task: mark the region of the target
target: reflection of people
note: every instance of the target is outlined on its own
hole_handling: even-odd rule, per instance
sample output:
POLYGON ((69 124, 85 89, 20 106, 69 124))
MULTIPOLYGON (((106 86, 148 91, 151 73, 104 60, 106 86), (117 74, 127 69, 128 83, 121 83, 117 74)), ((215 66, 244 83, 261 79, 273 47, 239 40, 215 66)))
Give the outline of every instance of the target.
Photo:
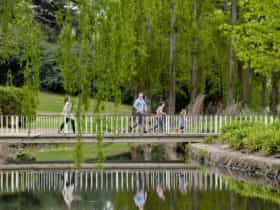
POLYGON ((63 116, 64 114, 64 122, 61 124, 59 132, 61 132, 64 128, 66 122, 67 125, 70 119, 71 122, 73 133, 75 133, 75 122, 74 118, 71 113, 72 108, 72 104, 69 96, 67 96, 64 101, 63 116))
POLYGON ((67 172, 65 172, 64 175, 64 183, 62 193, 65 204, 67 208, 68 209, 70 210, 71 208, 72 201, 81 199, 79 197, 74 195, 74 185, 73 181, 69 176, 67 172))
POLYGON ((147 198, 147 193, 145 192, 143 183, 141 179, 139 177, 139 185, 136 193, 134 197, 134 201, 139 210, 144 210, 144 206, 146 202, 147 198))
POLYGON ((184 175, 182 173, 179 177, 179 189, 182 194, 186 194, 187 192, 187 183, 184 175))
POLYGON ((163 191, 162 177, 158 176, 157 181, 157 186, 156 190, 157 194, 158 195, 160 199, 165 200, 164 189, 163 191))
POLYGON ((146 103, 144 99, 144 96, 142 92, 140 92, 138 97, 135 101, 133 105, 133 106, 136 110, 136 119, 137 117, 135 124, 130 128, 130 132, 131 131, 139 125, 141 126, 143 132, 146 132, 145 128, 144 115, 147 109, 146 103))

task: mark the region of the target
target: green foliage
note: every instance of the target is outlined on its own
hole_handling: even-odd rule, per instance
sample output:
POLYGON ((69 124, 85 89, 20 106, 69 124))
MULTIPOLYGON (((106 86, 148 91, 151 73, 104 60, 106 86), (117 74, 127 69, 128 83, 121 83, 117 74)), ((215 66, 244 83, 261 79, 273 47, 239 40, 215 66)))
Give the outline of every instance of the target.
MULTIPOLYGON (((83 147, 83 143, 80 141, 75 145, 74 154, 74 158, 73 158, 75 163, 75 167, 80 168, 82 163, 83 163, 84 158, 83 147)), ((80 137, 78 137, 79 139, 80 140, 80 137)))
POLYGON ((4 115, 13 115, 25 113, 24 112, 22 105, 23 94, 22 90, 14 87, 0 87, 0 113, 4 115))
POLYGON ((103 168, 102 163, 104 162, 105 158, 104 152, 103 149, 103 137, 102 135, 98 135, 97 138, 98 143, 97 144, 97 151, 98 165, 98 169, 102 169, 103 168))
POLYGON ((279 1, 277 0, 266 1, 258 0, 248 0, 246 1, 240 1, 239 5, 242 21, 238 25, 234 27, 233 34, 236 40, 235 48, 239 59, 246 63, 250 62, 250 65, 258 72, 267 75, 272 71, 279 71, 280 63, 278 58, 279 56, 279 21, 280 17, 279 10, 279 1))
POLYGON ((203 141, 203 142, 207 144, 211 144, 215 143, 215 137, 211 136, 208 136, 204 138, 203 141))
POLYGON ((39 24, 35 21, 33 12, 30 6, 32 1, 30 0, 21 0, 9 1, 5 0, 1 6, 1 9, 4 10, 0 18, 1 23, 3 27, 1 31, 3 50, 2 57, 4 62, 8 61, 9 58, 18 54, 20 54, 20 62, 21 66, 24 71, 24 88, 23 101, 22 106, 24 107, 26 115, 32 115, 36 109, 36 104, 34 101, 37 95, 37 91, 39 87, 39 78, 40 56, 40 50, 41 32, 39 24))
POLYGON ((13 86, 13 76, 11 70, 9 69, 7 73, 7 77, 6 86, 13 86))
POLYGON ((204 164, 207 156, 207 152, 204 150, 200 149, 198 152, 197 157, 200 163, 203 164, 204 164))
POLYGON ((190 144, 186 144, 185 147, 185 151, 184 149, 185 155, 184 153, 185 157, 185 162, 188 163, 191 161, 191 145, 190 144))
POLYGON ((259 198, 277 203, 278 204, 280 204, 279 190, 273 189, 268 187, 260 186, 253 184, 249 182, 242 182, 228 178, 226 179, 229 189, 237 193, 242 196, 247 197, 254 197, 259 198))
POLYGON ((233 124, 223 127, 220 139, 224 142, 229 144, 232 147, 236 149, 246 149, 251 152, 262 151, 264 154, 269 155, 280 151, 280 123, 279 121, 267 126, 263 123, 249 122, 234 122, 233 124))

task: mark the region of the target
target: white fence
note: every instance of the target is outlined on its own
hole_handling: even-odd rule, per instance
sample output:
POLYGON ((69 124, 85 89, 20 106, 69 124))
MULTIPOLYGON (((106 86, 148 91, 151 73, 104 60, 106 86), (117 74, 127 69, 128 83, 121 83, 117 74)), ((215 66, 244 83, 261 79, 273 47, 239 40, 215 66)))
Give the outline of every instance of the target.
POLYGON ((231 123, 235 121, 241 121, 262 122, 267 125, 280 119, 279 116, 265 115, 205 115, 191 116, 167 115, 160 118, 154 115, 137 116, 129 115, 107 114, 90 114, 82 115, 79 121, 76 117, 69 117, 69 122, 66 123, 67 118, 60 114, 39 114, 33 117, 19 116, 0 116, 0 135, 17 135, 22 133, 46 135, 58 134, 62 123, 64 123, 63 130, 61 133, 68 134, 73 133, 71 122, 72 119, 77 133, 78 127, 82 134, 97 134, 99 133, 111 135, 134 135, 138 134, 153 135, 184 134, 218 134, 223 126, 231 123))

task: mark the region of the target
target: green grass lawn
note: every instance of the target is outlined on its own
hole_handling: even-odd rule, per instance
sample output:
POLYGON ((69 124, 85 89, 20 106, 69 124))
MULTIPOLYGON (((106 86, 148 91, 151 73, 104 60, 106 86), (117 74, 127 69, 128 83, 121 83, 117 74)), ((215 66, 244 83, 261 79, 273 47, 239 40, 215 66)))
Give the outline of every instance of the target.
MULTIPOLYGON (((64 95, 57 94, 46 92, 40 92, 39 95, 39 103, 37 107, 37 112, 40 113, 48 112, 57 113, 62 112, 64 100, 64 95)), ((131 106, 125 105, 118 105, 118 106, 111 102, 105 102, 104 109, 102 112, 107 113, 131 113, 131 106)), ((88 112, 94 112, 94 108, 97 100, 91 99, 90 100, 89 108, 88 112)), ((73 97, 72 98, 73 104, 75 109, 77 102, 77 98, 73 97)))
MULTIPOLYGON (((36 161, 73 161, 74 159, 74 152, 75 146, 67 146, 59 145, 58 147, 50 148, 51 147, 40 149, 26 149, 26 152, 30 154, 36 158, 36 161)), ((122 154, 130 151, 130 147, 129 144, 119 144, 115 143, 117 144, 105 144, 103 148, 103 150, 105 157, 113 156, 122 154)), ((85 144, 83 148, 83 152, 84 160, 88 160, 97 159, 97 146, 94 144, 87 145, 85 144)))
MULTIPOLYGON (((67 147, 64 145, 59 145, 55 147, 46 147, 43 149, 36 149, 32 150, 28 149, 25 151, 31 154, 35 157, 37 161, 73 161, 74 147, 67 147)), ((46 92, 39 92, 39 103, 37 109, 37 113, 58 113, 62 112, 64 100, 64 95, 46 92)), ((106 157, 118 155, 125 153, 130 151, 130 148, 128 144, 105 144, 103 151, 106 157)), ((131 113, 131 106, 123 105, 116 106, 113 102, 105 102, 104 106, 104 110, 101 112, 108 113, 131 113)), ((97 153, 96 149, 96 145, 92 144, 90 145, 84 145, 83 155, 85 160, 96 159, 96 155, 97 153)), ((97 100, 91 99, 90 100, 89 108, 88 112, 94 112, 94 108, 97 100)), ((72 96, 72 101, 75 109, 77 102, 77 98, 72 96)))

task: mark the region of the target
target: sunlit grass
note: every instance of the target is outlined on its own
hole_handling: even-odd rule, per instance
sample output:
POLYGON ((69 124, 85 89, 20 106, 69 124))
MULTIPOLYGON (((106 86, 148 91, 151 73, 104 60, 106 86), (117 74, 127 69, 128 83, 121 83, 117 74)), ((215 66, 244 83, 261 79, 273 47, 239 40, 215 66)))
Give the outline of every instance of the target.
MULTIPOLYGON (((62 112, 64 101, 64 95, 46 92, 40 92, 39 95, 39 102, 37 108, 37 112, 42 113, 50 112, 53 113, 57 113, 62 112)), ((112 113, 131 113, 131 106, 125 105, 117 105, 112 102, 105 102, 104 105, 104 110, 101 112, 112 113)), ((87 111, 91 112, 94 112, 96 101, 95 99, 90 99, 89 110, 87 111)), ((77 99, 76 97, 72 97, 74 107, 75 109, 77 103, 77 99)))
MULTIPOLYGON (((66 146, 60 145, 59 147, 49 148, 51 147, 40 149, 41 150, 35 149, 27 149, 26 151, 34 157, 36 158, 36 161, 74 161, 74 151, 75 147, 73 146, 66 146)), ((103 150, 105 157, 120 155, 122 154, 130 151, 130 147, 129 144, 119 144, 115 143, 117 144, 105 144, 103 148, 103 150)), ((84 160, 90 160, 97 159, 97 145, 93 144, 89 145, 85 144, 83 147, 83 154, 84 160)))

